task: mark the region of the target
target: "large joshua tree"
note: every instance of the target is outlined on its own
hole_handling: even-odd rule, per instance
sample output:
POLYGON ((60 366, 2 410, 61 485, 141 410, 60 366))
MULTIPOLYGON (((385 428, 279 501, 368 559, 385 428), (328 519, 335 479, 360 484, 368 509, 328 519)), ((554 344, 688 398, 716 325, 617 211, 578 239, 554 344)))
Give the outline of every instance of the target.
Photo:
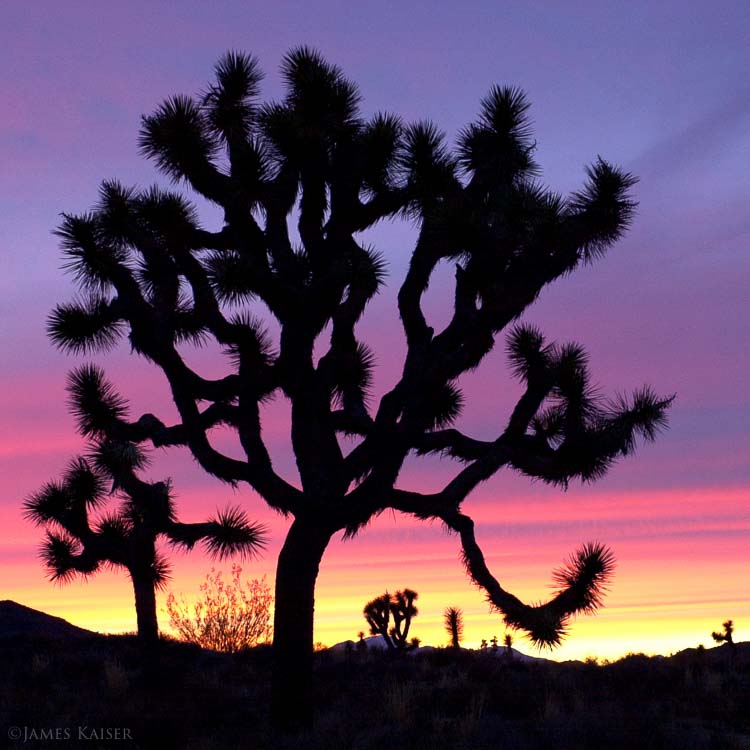
MULTIPOLYGON (((139 147, 167 176, 223 210, 224 225, 215 232, 203 227, 192 204, 183 195, 154 188, 142 191, 105 181, 98 205, 89 213, 65 216, 59 231, 67 264, 86 296, 55 308, 48 325, 54 343, 72 352, 104 351, 125 333, 133 350, 165 374, 181 420, 171 426, 149 413, 134 422, 108 415, 128 441, 185 446, 207 472, 230 484, 245 483, 292 522, 278 560, 275 596, 273 718, 282 724, 310 721, 314 591, 321 558, 333 534, 353 536, 386 508, 442 523, 458 536, 468 572, 511 627, 524 629, 537 644, 557 645, 571 616, 596 609, 614 562, 601 544, 584 545, 554 577, 560 589, 547 603, 531 607, 506 590, 488 567, 463 504, 474 488, 504 467, 556 485, 601 477, 617 457, 632 453, 638 437, 653 440, 670 402, 644 387, 628 398, 602 400, 591 387, 586 353, 579 345, 550 343, 533 327, 514 324, 547 284, 602 256, 622 234, 633 216, 632 176, 600 159, 592 164, 583 189, 565 199, 539 185, 524 95, 518 89, 494 87, 482 102, 478 119, 463 130, 452 150, 432 123, 405 124, 393 114, 361 115, 357 87, 316 52, 300 47, 283 58, 284 100, 259 103, 260 72, 254 57, 230 52, 217 63, 215 80, 200 97, 173 96, 142 122, 139 147), (400 376, 375 405, 368 397, 373 354, 358 337, 357 325, 384 277, 384 260, 363 241, 363 233, 381 220, 405 216, 419 228, 408 268, 397 295, 407 349, 400 376), (513 374, 523 382, 524 393, 492 440, 474 439, 452 426, 461 411, 460 377, 480 364, 504 330, 513 374), (300 482, 282 477, 273 465, 261 432, 261 403, 283 397, 291 403, 291 440, 300 482), (397 485, 406 458, 439 453, 457 462, 455 477, 440 492, 424 493, 397 485), (421 301, 435 269, 444 261, 456 266, 452 316, 442 331, 433 329, 421 301), (183 345, 210 337, 226 352, 226 375, 205 378, 184 358, 183 345), (212 441, 211 430, 219 424, 235 430, 241 444, 242 458, 226 455, 212 441), (280 331, 274 346, 262 321, 250 314, 260 303, 280 331)), ((106 412, 111 395, 102 389, 97 409, 106 412)))
POLYGON ((69 387, 73 408, 78 415, 80 431, 93 437, 87 456, 78 456, 71 461, 61 480, 48 482, 24 502, 26 518, 46 529, 40 553, 51 580, 64 583, 78 576, 89 577, 103 568, 125 569, 130 577, 134 592, 138 637, 145 645, 158 641, 156 589, 165 584, 169 574, 168 560, 156 547, 161 538, 175 546, 190 550, 200 541, 211 556, 221 559, 236 554, 244 556, 256 552, 265 545, 265 532, 261 525, 249 522, 244 511, 238 508, 228 508, 206 522, 184 523, 177 520, 173 489, 169 481, 147 482, 137 473, 146 466, 148 457, 138 445, 115 437, 116 420, 126 418, 126 403, 117 397, 101 372, 91 367, 83 367, 70 375, 69 387), (118 509, 106 508, 112 499, 120 501, 118 509))

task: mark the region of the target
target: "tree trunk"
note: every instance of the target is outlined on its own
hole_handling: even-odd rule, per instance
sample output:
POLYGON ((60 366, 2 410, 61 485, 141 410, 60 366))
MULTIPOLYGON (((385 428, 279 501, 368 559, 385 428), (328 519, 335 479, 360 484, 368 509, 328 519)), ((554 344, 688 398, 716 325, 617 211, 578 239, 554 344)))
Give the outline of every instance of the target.
POLYGON ((308 521, 304 522, 296 519, 290 528, 278 560, 275 589, 271 718, 274 726, 289 732, 311 726, 313 721, 313 700, 312 689, 314 592, 321 559, 331 537, 331 532, 308 521))
POLYGON ((153 644, 158 642, 158 626, 154 580, 148 576, 140 576, 131 572, 131 578, 133 585, 137 618, 137 630, 139 640, 145 644, 153 644))

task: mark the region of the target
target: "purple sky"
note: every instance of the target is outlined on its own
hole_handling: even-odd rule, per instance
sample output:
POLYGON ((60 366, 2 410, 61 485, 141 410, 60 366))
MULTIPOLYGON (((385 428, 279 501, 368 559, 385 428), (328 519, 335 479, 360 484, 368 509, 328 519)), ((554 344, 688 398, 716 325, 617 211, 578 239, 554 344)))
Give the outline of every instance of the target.
MULTIPOLYGON (((91 206, 103 177, 144 185, 161 178, 136 152, 139 118, 172 93, 195 93, 208 82, 215 59, 230 47, 255 53, 266 71, 265 97, 281 95, 277 66, 283 53, 298 43, 316 46, 361 86, 365 112, 392 110, 408 120, 430 118, 451 137, 476 114, 479 100, 493 83, 519 85, 529 94, 544 182, 564 193, 581 185, 584 165, 600 155, 638 174, 639 213, 631 232, 603 261, 551 286, 527 316, 553 338, 576 339, 587 345, 596 377, 607 392, 625 391, 649 381, 660 393, 678 393, 668 434, 613 471, 596 492, 687 492, 699 516, 713 513, 724 492, 750 492, 750 378, 748 294, 750 287, 750 5, 746 2, 492 2, 449 3, 255 2, 184 3, 4 2, 0 11, 0 66, 3 96, 0 123, 0 307, 2 447, 0 451, 0 519, 15 536, 0 539, 0 579, 4 561, 33 560, 35 533, 20 521, 19 499, 55 473, 79 444, 64 406, 64 373, 76 362, 55 352, 44 336, 44 320, 53 303, 72 297, 73 283, 60 272, 58 247, 52 233, 61 211, 80 212, 91 206)), ((500 349, 470 381, 464 428, 476 436, 491 435, 510 398, 500 349)), ((161 402, 164 386, 143 364, 132 367, 124 350, 113 357, 112 374, 140 407, 161 402)), ((402 277, 414 229, 395 222, 378 228, 369 239, 387 255, 393 285, 402 277)), ((391 293, 374 301, 366 324, 381 355, 401 346, 391 293)), ((750 517, 746 500, 726 516, 726 539, 740 533, 750 543, 750 517)), ((445 269, 428 294, 430 308, 438 320, 448 305, 450 269, 445 269)), ((170 455, 161 466, 199 488, 205 482, 184 456, 170 455)), ((547 496, 549 491, 511 477, 498 477, 492 489, 547 496)), ((727 600, 747 599, 747 574, 727 600)), ((395 370, 387 361, 376 382, 385 386, 395 370)), ((272 450, 287 464, 280 428, 272 450)), ((416 482, 429 481, 417 467, 406 474, 416 482)), ((439 465, 432 476, 448 476, 448 465, 439 465)), ((735 563, 750 568, 750 553, 735 563)), ((575 489, 583 498, 595 490, 575 489)))

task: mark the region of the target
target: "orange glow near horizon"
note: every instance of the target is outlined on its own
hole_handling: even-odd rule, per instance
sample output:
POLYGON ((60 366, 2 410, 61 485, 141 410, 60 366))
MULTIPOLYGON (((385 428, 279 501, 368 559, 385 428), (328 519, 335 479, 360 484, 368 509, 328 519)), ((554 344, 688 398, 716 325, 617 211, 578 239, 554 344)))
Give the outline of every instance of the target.
MULTIPOLYGON (((749 493, 738 488, 628 493, 559 493, 544 501, 543 524, 538 527, 530 498, 509 499, 494 508, 488 495, 480 493, 470 504, 489 566, 504 586, 526 601, 540 601, 549 596, 550 573, 581 542, 595 537, 609 542, 619 563, 603 608, 596 615, 577 618, 561 648, 540 655, 561 660, 593 656, 612 659, 629 652, 668 653, 699 644, 711 645, 710 632, 729 616, 738 623, 737 637, 743 641, 743 623, 750 622, 750 606, 746 594, 746 569, 736 563, 745 553, 750 521, 742 512, 749 493), (684 510, 678 521, 675 512, 679 505, 684 510)), ((458 541, 435 524, 431 525, 386 513, 352 541, 333 540, 324 558, 317 587, 315 640, 329 645, 355 637, 367 627, 360 613, 365 601, 387 590, 409 587, 419 591, 419 612, 411 630, 424 644, 445 645, 442 614, 448 605, 462 608, 465 619, 465 646, 476 648, 482 639, 501 638, 505 632, 500 616, 491 613, 481 592, 470 584, 458 559, 458 541)), ((135 629, 132 593, 126 576, 107 573, 62 587, 47 582, 39 564, 29 565, 28 547, 37 542, 34 530, 26 526, 5 550, 3 596, 62 617, 79 626, 104 632, 127 632, 135 629)), ((202 553, 172 553, 173 577, 168 588, 193 599, 211 563, 202 553)), ((272 585, 275 560, 286 527, 282 520, 266 511, 254 516, 268 522, 273 541, 262 558, 242 564, 245 579, 264 576, 272 585)), ((164 593, 159 598, 161 628, 169 632, 164 593)), ((187 510, 197 506, 200 493, 191 492, 181 500, 187 510)), ((515 645, 525 652, 535 652, 519 633, 515 645)), ((213 564, 228 574, 231 562, 213 564)))

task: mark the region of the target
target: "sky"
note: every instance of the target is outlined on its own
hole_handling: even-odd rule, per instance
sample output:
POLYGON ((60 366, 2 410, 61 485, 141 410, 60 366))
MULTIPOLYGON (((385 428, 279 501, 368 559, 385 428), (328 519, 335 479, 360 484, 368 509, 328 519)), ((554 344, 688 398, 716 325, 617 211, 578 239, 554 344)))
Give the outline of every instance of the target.
MULTIPOLYGON (((528 93, 544 183, 564 194, 582 185, 585 165, 600 155, 638 175, 638 214, 630 232, 605 258, 548 287, 526 316, 552 339, 584 343, 603 393, 622 393, 649 382, 657 392, 677 395, 666 434, 620 463, 596 485, 572 484, 567 493, 503 472, 477 489, 466 503, 491 568, 504 586, 527 601, 547 598, 551 573, 580 543, 597 539, 612 546, 618 565, 603 610, 577 620, 553 658, 615 657, 627 652, 668 653, 704 642, 725 618, 735 619, 737 639, 750 640, 750 370, 747 298, 750 281, 750 91, 747 44, 750 8, 746 2, 404 2, 128 2, 7 2, 0 12, 0 599, 12 599, 96 630, 117 632, 135 629, 131 590, 125 576, 107 573, 62 587, 50 584, 36 556, 41 533, 22 518, 21 502, 84 448, 65 406, 65 373, 84 361, 97 361, 131 401, 134 413, 174 414, 162 375, 123 349, 86 360, 59 354, 45 337, 45 319, 54 304, 74 297, 74 281, 63 273, 54 230, 62 212, 83 212, 95 202, 99 183, 107 177, 142 186, 165 181, 136 151, 140 118, 173 93, 197 94, 209 81, 215 61, 229 48, 255 53, 267 74, 263 95, 271 100, 282 94, 278 65, 284 52, 303 43, 317 48, 361 86, 364 112, 393 111, 408 121, 431 118, 450 139, 476 115, 481 97, 496 83, 518 85, 528 93)), ((412 632, 428 644, 443 645, 442 612, 449 605, 464 609, 468 647, 504 633, 502 622, 467 578, 458 559, 459 542, 439 527, 386 513, 354 540, 332 542, 322 564, 316 603, 316 639, 329 645, 365 630, 361 607, 382 591, 410 587, 420 594, 412 632)), ((271 542, 261 558, 243 563, 244 575, 271 580, 286 524, 248 489, 231 490, 202 473, 184 450, 154 452, 150 477, 173 477, 183 519, 198 520, 227 504, 238 504, 270 527, 271 542)), ((404 347, 393 294, 406 268, 415 227, 393 221, 375 228, 367 238, 389 260, 388 288, 371 303, 360 331, 378 355, 376 392, 393 383, 404 347)), ((479 438, 495 437, 518 393, 499 346, 466 381, 462 431, 479 438)), ((264 433, 279 471, 295 480, 288 444, 288 407, 277 401, 266 407, 264 433)), ((193 596, 212 563, 203 553, 173 554, 171 590, 193 596)), ((399 484, 416 489, 439 489, 457 468, 449 461, 409 462, 399 484)), ((444 267, 431 286, 425 304, 436 326, 449 315, 451 268, 444 267)), ((207 373, 221 370, 210 349, 195 360, 207 373)), ((205 223, 216 227, 216 213, 202 206, 205 223)))

